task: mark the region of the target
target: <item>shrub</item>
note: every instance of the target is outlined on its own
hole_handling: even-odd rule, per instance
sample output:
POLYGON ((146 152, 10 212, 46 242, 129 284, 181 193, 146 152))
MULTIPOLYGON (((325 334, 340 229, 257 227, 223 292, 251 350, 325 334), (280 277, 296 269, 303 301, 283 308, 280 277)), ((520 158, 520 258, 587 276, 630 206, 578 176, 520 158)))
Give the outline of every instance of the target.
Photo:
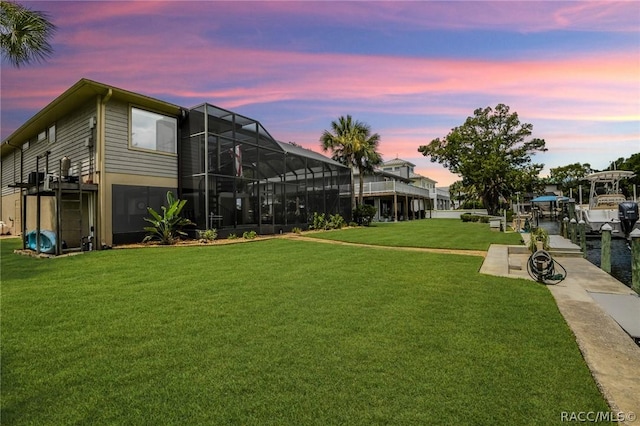
POLYGON ((343 228, 346 224, 345 220, 340 214, 330 215, 328 219, 324 213, 313 212, 312 224, 308 227, 311 229, 320 230, 339 229, 343 228))
POLYGON ((292 230, 293 233, 297 234, 301 234, 302 232, 301 228, 297 227, 294 227, 292 230))
POLYGON ((257 237, 257 233, 256 232, 252 230, 253 231, 245 231, 243 234, 243 238, 246 239, 254 239, 257 237))
POLYGON ((198 233, 198 238, 203 242, 209 242, 214 241, 217 237, 217 230, 215 229, 209 229, 205 230, 199 230, 198 233))
POLYGON ((460 216, 462 221, 465 222, 472 222, 489 223, 491 217, 486 215, 474 215, 469 213, 465 213, 460 216))
POLYGON ((230 233, 227 238, 227 239, 232 240, 236 239, 239 237, 234 233, 230 233))
POLYGON ((329 220, 326 224, 326 229, 339 229, 343 228, 346 224, 346 223, 343 217, 339 214, 334 214, 336 215, 330 215, 329 220))
POLYGON ((145 242, 155 239, 159 240, 162 245, 170 245, 175 243, 177 237, 187 235, 180 229, 185 226, 193 224, 189 219, 181 217, 180 214, 185 205, 188 200, 180 200, 176 198, 171 191, 168 191, 166 196, 167 200, 167 206, 161 206, 162 212, 162 216, 151 207, 147 207, 148 212, 152 217, 143 219, 148 222, 153 226, 143 227, 148 233, 142 241, 145 242))
POLYGON ((377 211, 376 207, 366 204, 361 204, 356 207, 353 211, 353 219, 358 225, 369 226, 373 219, 377 211))
POLYGON ((352 221, 353 222, 349 222, 349 226, 352 227, 357 227, 358 225, 357 223, 352 221))
POLYGON ((326 223, 325 214, 323 213, 314 212, 313 215, 312 223, 310 226, 311 229, 319 230, 321 229, 325 229, 326 225, 326 223))
POLYGON ((548 232, 544 229, 539 227, 532 231, 530 235, 529 246, 528 245, 529 250, 533 253, 537 251, 537 247, 536 243, 539 241, 543 243, 543 250, 549 250, 550 247, 549 242, 549 236, 548 232))

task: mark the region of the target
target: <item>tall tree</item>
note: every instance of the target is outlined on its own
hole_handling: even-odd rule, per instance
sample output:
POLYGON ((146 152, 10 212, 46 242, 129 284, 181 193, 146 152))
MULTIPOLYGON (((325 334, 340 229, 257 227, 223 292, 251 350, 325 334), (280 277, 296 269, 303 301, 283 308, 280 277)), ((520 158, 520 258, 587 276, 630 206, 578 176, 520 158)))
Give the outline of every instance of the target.
POLYGON ((594 171, 588 163, 581 164, 580 162, 571 164, 550 169, 549 182, 558 186, 565 194, 570 194, 571 190, 576 195, 579 191, 578 189, 580 185, 588 185, 587 181, 585 177, 594 171))
POLYGON ((631 197, 634 193, 634 187, 636 187, 636 195, 638 195, 637 186, 640 185, 640 153, 636 153, 631 155, 628 159, 620 158, 614 162, 616 169, 620 170, 624 170, 633 171, 635 174, 634 178, 626 179, 620 182, 620 186, 622 191, 627 197, 631 197))
POLYGON ((320 141, 323 151, 332 151, 332 158, 337 161, 350 167, 351 171, 350 187, 351 197, 351 205, 352 209, 356 209, 356 199, 355 195, 353 173, 354 169, 358 169, 360 175, 361 189, 362 192, 362 175, 372 169, 375 164, 379 164, 381 160, 380 154, 376 151, 381 137, 376 133, 372 135, 371 130, 369 125, 353 119, 351 115, 338 117, 338 120, 331 121, 331 130, 324 130, 320 138, 320 141))
POLYGON ((544 139, 535 138, 527 140, 531 135, 533 126, 527 123, 521 123, 516 112, 510 114, 510 107, 499 103, 493 110, 491 107, 475 109, 473 117, 468 117, 464 124, 453 129, 446 137, 433 139, 430 143, 419 147, 418 151, 430 158, 432 162, 439 162, 453 173, 460 175, 465 186, 474 185, 481 195, 483 203, 489 214, 497 214, 501 196, 508 198, 521 187, 525 177, 535 175, 542 170, 543 165, 531 163, 531 155, 537 151, 546 151, 544 139))
POLYGON ((40 62, 52 54, 53 50, 49 42, 57 27, 49 19, 46 13, 38 11, 34 11, 14 2, 3 0, 0 4, 0 47, 3 57, 7 59, 9 63, 17 68, 35 62, 40 62))
POLYGON ((359 171, 359 199, 358 203, 362 206, 364 199, 364 176, 367 174, 373 173, 375 167, 383 163, 382 158, 378 150, 380 139, 380 135, 377 133, 371 134, 371 129, 369 125, 361 123, 358 134, 360 141, 360 149, 356 152, 354 157, 355 161, 355 166, 359 171))

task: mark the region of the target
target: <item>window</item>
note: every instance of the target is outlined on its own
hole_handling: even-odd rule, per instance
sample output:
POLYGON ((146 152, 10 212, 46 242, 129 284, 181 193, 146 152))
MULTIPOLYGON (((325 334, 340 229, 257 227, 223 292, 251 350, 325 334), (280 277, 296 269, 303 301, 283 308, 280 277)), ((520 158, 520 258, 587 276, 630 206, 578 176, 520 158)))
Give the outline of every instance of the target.
POLYGON ((144 149, 175 154, 177 151, 177 119, 152 112, 132 107, 131 110, 131 146, 135 148, 144 149))
POLYGON ((49 143, 53 143, 56 142, 56 128, 55 124, 54 124, 49 127, 48 132, 49 143))
POLYGON ((47 137, 46 130, 44 130, 38 134, 37 141, 39 142, 44 141, 47 137))

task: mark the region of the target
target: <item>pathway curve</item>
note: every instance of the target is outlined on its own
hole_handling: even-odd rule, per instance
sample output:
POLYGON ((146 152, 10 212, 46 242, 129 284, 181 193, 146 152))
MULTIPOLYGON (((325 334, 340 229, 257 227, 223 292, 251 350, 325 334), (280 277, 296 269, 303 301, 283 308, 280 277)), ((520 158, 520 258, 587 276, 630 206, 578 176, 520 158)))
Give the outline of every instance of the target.
POLYGON ((410 247, 387 246, 348 242, 324 239, 303 236, 296 234, 284 234, 281 238, 296 240, 307 241, 340 245, 353 246, 382 249, 387 250, 412 251, 417 252, 425 252, 462 255, 486 257, 487 252, 479 250, 468 250, 446 249, 410 247))

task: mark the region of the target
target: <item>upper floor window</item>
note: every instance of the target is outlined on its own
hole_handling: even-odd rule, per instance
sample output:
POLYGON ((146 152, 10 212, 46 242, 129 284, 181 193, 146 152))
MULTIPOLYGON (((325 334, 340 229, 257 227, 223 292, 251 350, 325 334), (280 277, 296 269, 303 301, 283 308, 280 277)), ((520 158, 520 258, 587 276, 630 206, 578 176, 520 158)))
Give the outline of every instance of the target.
POLYGON ((49 127, 48 132, 49 143, 55 143, 56 141, 56 128, 55 124, 54 124, 49 127))
POLYGON ((177 119, 137 108, 131 107, 131 147, 175 154, 177 151, 177 119))

